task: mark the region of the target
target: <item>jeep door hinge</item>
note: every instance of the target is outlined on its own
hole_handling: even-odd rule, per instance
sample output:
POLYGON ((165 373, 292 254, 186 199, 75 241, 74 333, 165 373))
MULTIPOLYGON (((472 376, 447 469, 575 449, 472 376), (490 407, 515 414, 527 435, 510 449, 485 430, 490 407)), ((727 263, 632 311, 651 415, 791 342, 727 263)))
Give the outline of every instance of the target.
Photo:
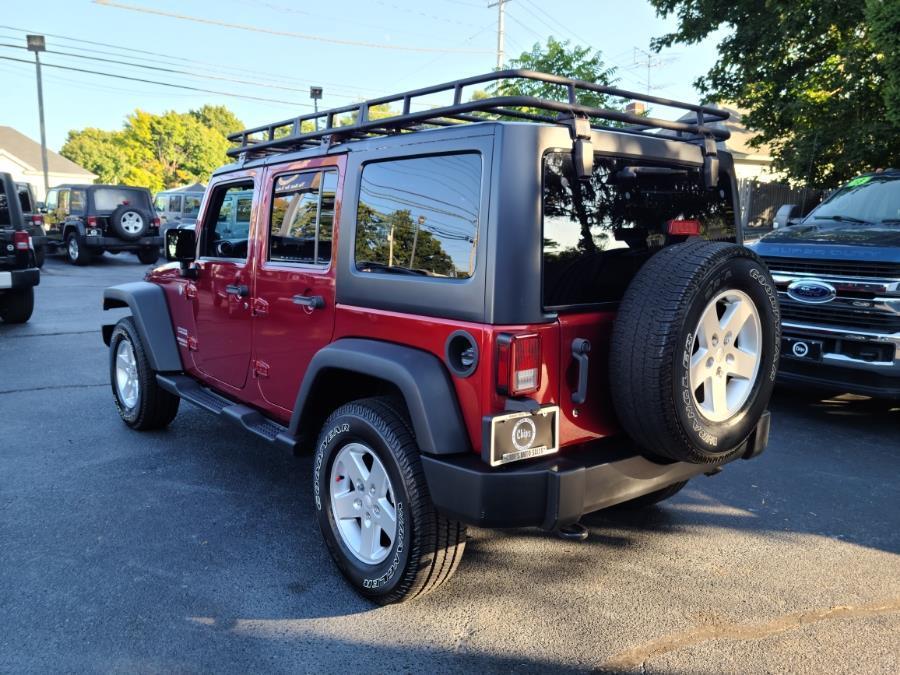
POLYGON ((264 378, 269 376, 269 364, 260 360, 253 360, 253 373, 254 377, 259 378, 264 378))
POLYGON ((252 302, 252 316, 256 317, 260 317, 265 316, 269 313, 269 304, 266 300, 259 298, 255 298, 252 302))

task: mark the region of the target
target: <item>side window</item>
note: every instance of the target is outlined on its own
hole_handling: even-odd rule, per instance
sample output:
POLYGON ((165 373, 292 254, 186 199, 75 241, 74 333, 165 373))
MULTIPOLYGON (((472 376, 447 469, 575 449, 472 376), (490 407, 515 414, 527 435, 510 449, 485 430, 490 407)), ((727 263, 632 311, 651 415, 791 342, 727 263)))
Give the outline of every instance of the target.
POLYGON ((58 198, 59 190, 50 190, 47 195, 45 206, 46 210, 52 210, 58 208, 58 198))
POLYGON ((470 153, 385 161, 365 165, 362 174, 357 219, 355 254, 357 270, 365 272, 410 274, 464 280, 474 274, 480 211, 482 163, 480 154, 470 153))
POLYGON ((61 190, 59 193, 58 208, 63 211, 68 211, 69 207, 69 190, 61 190))
POLYGON ((184 197, 184 208, 183 215, 188 216, 195 217, 198 215, 201 201, 201 197, 188 195, 184 197))
POLYGON ((158 195, 154 201, 154 207, 156 211, 161 212, 165 212, 167 205, 167 199, 165 195, 158 195))
POLYGON ((81 190, 72 190, 70 194, 70 198, 69 211, 75 213, 82 213, 85 208, 85 192, 81 190))
POLYGON ((229 258, 245 260, 247 256, 250 219, 252 211, 253 195, 253 185, 252 181, 217 186, 213 192, 202 224, 201 237, 201 249, 203 257, 229 258))
POLYGON ((337 173, 332 170, 292 174, 276 177, 270 224, 269 249, 269 261, 292 262, 327 265, 330 261, 337 173))
POLYGON ((181 213, 181 201, 182 199, 180 195, 174 195, 169 197, 168 204, 168 211, 177 214, 181 213))

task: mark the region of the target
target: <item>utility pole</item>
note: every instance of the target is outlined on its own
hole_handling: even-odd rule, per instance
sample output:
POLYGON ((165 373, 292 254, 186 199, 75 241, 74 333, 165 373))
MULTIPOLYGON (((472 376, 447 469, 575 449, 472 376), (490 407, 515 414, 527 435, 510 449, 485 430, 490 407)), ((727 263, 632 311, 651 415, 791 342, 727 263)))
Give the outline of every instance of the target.
POLYGON ((673 60, 673 57, 661 58, 641 48, 634 47, 634 53, 633 57, 635 66, 646 66, 647 72, 646 78, 647 92, 649 95, 651 92, 651 69, 660 67, 673 60), (640 55, 642 58, 638 58, 640 55))
POLYGON ((498 8, 497 49, 497 54, 496 69, 499 70, 503 68, 504 54, 504 7, 512 0, 498 0, 488 5, 489 9, 495 6, 498 8))
POLYGON ((43 35, 26 35, 27 49, 35 53, 39 114, 40 128, 41 151, 44 187, 44 201, 49 191, 48 164, 47 154, 42 87, 41 66, 39 58, 39 53, 46 50, 45 43, 45 39, 43 35))

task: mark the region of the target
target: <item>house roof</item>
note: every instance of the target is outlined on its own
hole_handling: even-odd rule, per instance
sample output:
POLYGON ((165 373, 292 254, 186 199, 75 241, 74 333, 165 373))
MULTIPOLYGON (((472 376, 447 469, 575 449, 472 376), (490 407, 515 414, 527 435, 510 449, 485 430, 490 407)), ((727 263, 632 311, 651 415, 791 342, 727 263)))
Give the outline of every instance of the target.
MULTIPOLYGON (((0 126, 0 151, 4 151, 38 171, 42 169, 41 150, 41 145, 12 127, 6 126, 0 126)), ((83 176, 92 179, 97 176, 93 173, 55 152, 47 149, 48 172, 83 176)))

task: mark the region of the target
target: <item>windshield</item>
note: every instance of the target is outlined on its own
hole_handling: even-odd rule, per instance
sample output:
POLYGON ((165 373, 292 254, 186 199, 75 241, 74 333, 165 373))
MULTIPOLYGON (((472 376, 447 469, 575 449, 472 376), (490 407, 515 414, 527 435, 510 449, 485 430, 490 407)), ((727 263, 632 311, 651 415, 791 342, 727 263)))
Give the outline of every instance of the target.
POLYGON ((892 174, 887 175, 863 176, 850 181, 847 185, 835 193, 808 216, 806 221, 827 220, 867 223, 900 222, 900 175, 892 174))
POLYGON ((140 189, 116 188, 101 188, 95 190, 93 194, 94 202, 94 206, 97 211, 113 211, 120 205, 124 203, 139 208, 147 209, 149 205, 149 201, 147 193, 140 189))

